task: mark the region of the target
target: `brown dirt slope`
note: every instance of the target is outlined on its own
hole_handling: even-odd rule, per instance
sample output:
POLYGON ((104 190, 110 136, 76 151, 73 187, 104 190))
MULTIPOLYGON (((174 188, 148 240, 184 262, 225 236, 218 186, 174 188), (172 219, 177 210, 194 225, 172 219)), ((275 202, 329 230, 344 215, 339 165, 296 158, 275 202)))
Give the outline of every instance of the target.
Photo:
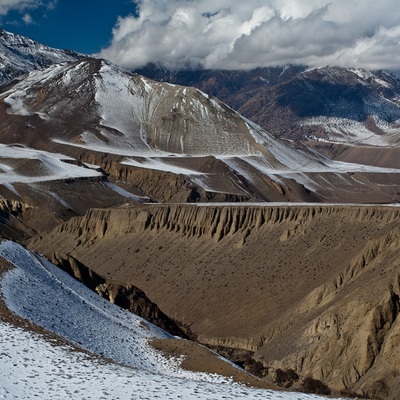
POLYGON ((143 205, 125 210, 91 210, 83 218, 75 218, 43 236, 30 241, 29 246, 45 254, 53 252, 68 253, 101 275, 117 281, 131 283, 141 288, 166 314, 192 330, 201 342, 256 351, 256 356, 272 371, 277 368, 293 368, 302 376, 310 375, 339 390, 347 388, 372 395, 377 385, 387 398, 396 398, 399 389, 395 382, 400 373, 400 358, 395 350, 399 345, 399 310, 400 232, 398 224, 400 210, 394 207, 368 206, 243 206, 143 205))
MULTIPOLYGON (((176 339, 162 339, 149 342, 153 347, 168 356, 182 358, 182 368, 192 371, 210 373, 230 377, 235 381, 246 385, 266 389, 270 389, 279 390, 280 388, 267 381, 255 377, 223 360, 216 354, 192 341, 176 339)), ((8 309, 0 294, 0 320, 22 328, 26 330, 35 332, 41 334, 45 339, 50 340, 53 345, 63 345, 68 344, 70 349, 91 354, 81 348, 78 347, 61 337, 14 314, 8 309)), ((0 280, 4 273, 14 267, 0 256, 0 280)), ((75 268, 79 269, 78 273, 84 275, 85 271, 75 263, 75 268)), ((111 286, 104 281, 101 285, 112 291, 111 286)), ((108 362, 113 362, 108 359, 103 359, 108 362)), ((143 306, 143 300, 140 305, 143 306)))
POLYGON ((266 389, 280 389, 267 381, 258 378, 249 374, 225 361, 215 353, 212 352, 207 348, 189 340, 179 340, 169 339, 165 340, 159 339, 151 341, 151 345, 156 349, 162 352, 167 356, 176 357, 183 357, 181 367, 187 370, 198 372, 202 372, 222 375, 223 376, 230 377, 236 382, 255 387, 266 389))

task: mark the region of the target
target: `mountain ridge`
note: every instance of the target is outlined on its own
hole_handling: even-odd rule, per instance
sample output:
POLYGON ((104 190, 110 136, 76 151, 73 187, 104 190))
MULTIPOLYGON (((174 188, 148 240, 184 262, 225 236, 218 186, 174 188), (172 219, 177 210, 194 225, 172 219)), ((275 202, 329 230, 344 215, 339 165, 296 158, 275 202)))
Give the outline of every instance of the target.
POLYGON ((0 63, 0 86, 5 84, 15 78, 28 72, 48 66, 55 63, 77 61, 85 56, 70 50, 61 50, 52 48, 44 45, 31 39, 0 29, 0 52, 2 55, 0 63))
POLYGON ((76 161, 99 166, 110 176, 134 185, 133 190, 141 192, 157 201, 173 201, 175 194, 183 201, 210 200, 214 198, 265 201, 380 202, 395 202, 398 196, 395 186, 400 170, 373 168, 355 164, 334 162, 301 144, 279 138, 255 124, 218 100, 194 88, 156 82, 117 67, 103 60, 89 58, 67 64, 58 64, 31 73, 6 88, 0 95, 0 125, 4 144, 17 142, 46 151, 62 153, 76 161), (166 173, 175 179, 173 192, 166 186, 169 194, 156 193, 150 178, 166 173), (113 160, 103 164, 104 155, 113 160), (360 174, 361 179, 354 179, 354 174, 360 174))
MULTIPOLYGON (((301 142, 322 152, 331 158, 352 162, 366 162, 380 152, 380 147, 397 149, 390 161, 381 162, 380 166, 398 166, 394 158, 399 154, 400 110, 400 82, 398 77, 386 71, 370 71, 359 69, 330 66, 309 69, 305 66, 290 66, 263 68, 247 71, 168 71, 151 64, 136 71, 156 80, 190 84, 219 98, 246 117, 278 136, 301 142), (369 156, 363 157, 350 147, 359 147, 369 156)), ((373 165, 380 165, 377 158, 373 165)))

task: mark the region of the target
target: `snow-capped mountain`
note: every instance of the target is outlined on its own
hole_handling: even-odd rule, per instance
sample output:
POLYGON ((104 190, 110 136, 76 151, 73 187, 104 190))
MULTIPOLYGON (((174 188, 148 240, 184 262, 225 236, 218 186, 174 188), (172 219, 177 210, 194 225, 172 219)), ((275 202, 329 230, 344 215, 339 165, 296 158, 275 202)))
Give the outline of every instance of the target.
POLYGON ((302 142, 324 151, 332 158, 337 158, 339 153, 343 153, 340 158, 375 165, 397 166, 398 151, 393 151, 391 156, 384 157, 381 150, 400 146, 400 80, 396 76, 385 71, 368 71, 360 69, 349 69, 331 66, 320 68, 309 68, 297 66, 290 66, 258 69, 250 71, 183 71, 174 73, 158 68, 149 66, 139 71, 151 78, 176 83, 193 85, 221 99, 245 116, 278 136, 302 142), (355 152, 354 147, 363 147, 363 153, 355 152))
MULTIPOLYGON (((134 184, 141 192, 157 201, 171 200, 176 193, 192 200, 212 199, 221 194, 227 199, 283 201, 338 201, 343 196, 343 201, 393 202, 396 195, 398 170, 388 170, 353 164, 333 162, 309 149, 275 137, 218 100, 196 89, 157 82, 129 72, 99 59, 85 59, 73 63, 53 65, 43 70, 34 71, 8 87, 0 95, 0 116, 1 142, 11 144, 16 142, 42 150, 59 152, 82 161, 97 165, 119 180, 134 184), (167 173, 185 178, 164 190, 157 184, 154 188, 154 174, 167 173), (377 174, 392 174, 390 182, 385 181, 386 190, 377 192, 377 174), (362 184, 353 178, 354 173, 367 174, 368 178, 362 184), (108 161, 100 154, 108 154, 108 161)), ((164 185, 166 178, 160 178, 164 185)))
POLYGON ((83 55, 67 50, 62 50, 54 49, 22 36, 8 32, 4 30, 0 29, 0 86, 21 75, 34 70, 46 67, 55 63, 76 61, 84 57, 83 55))
MULTIPOLYGON (((289 143, 283 145, 271 135, 241 116, 218 100, 194 88, 159 83, 121 69, 105 61, 94 59, 87 59, 75 63, 54 65, 43 70, 35 71, 0 95, 7 109, 7 114, 15 117, 36 118, 35 127, 46 126, 42 133, 50 140, 84 148, 129 156, 140 156, 172 154, 182 156, 214 156, 225 157, 242 155, 247 156, 269 155, 271 165, 284 168, 294 168, 296 161, 300 164, 321 162, 317 155, 308 155, 292 148, 289 143)), ((25 143, 25 134, 21 134, 17 141, 25 143)))
MULTIPOLYGON (((292 139, 304 140, 308 132, 315 131, 318 138, 350 144, 380 146, 389 146, 396 143, 396 137, 392 134, 396 132, 397 122, 400 118, 400 81, 392 75, 382 71, 372 72, 359 69, 348 69, 335 67, 309 69, 300 73, 295 78, 276 87, 269 93, 270 99, 265 110, 260 109, 252 117, 260 122, 272 126, 283 135, 292 139), (286 116, 282 127, 283 122, 271 117, 277 109, 285 110, 286 116), (269 107, 270 115, 266 113, 269 107)), ((247 105, 248 109, 262 100, 259 96, 247 105)))

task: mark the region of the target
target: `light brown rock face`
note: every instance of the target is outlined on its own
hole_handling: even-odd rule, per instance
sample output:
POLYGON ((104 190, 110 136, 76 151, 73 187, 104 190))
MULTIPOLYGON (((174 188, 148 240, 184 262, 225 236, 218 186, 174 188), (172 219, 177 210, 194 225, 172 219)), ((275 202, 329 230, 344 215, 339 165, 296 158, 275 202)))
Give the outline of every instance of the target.
POLYGON ((152 323, 160 327, 165 331, 176 336, 185 337, 184 332, 159 309, 156 304, 152 303, 142 290, 130 284, 110 281, 105 279, 86 267, 70 255, 61 255, 55 252, 50 260, 53 263, 97 293, 102 297, 119 306, 130 311, 152 323))
POLYGON ((46 254, 53 252, 68 253, 105 278, 137 285, 169 316, 187 326, 205 343, 254 350, 256 358, 271 368, 293 369, 302 376, 310 375, 339 390, 346 388, 380 398, 395 398, 398 393, 397 381, 400 371, 399 341, 400 249, 399 209, 394 207, 364 206, 243 206, 144 205, 129 209, 91 210, 83 218, 74 218, 43 236, 30 240, 29 247, 46 254))
POLYGON ((44 210, 16 200, 10 200, 0 197, 0 237, 16 240, 24 240, 36 234, 40 230, 44 228, 46 230, 52 228, 63 221, 50 213, 48 210, 44 210))

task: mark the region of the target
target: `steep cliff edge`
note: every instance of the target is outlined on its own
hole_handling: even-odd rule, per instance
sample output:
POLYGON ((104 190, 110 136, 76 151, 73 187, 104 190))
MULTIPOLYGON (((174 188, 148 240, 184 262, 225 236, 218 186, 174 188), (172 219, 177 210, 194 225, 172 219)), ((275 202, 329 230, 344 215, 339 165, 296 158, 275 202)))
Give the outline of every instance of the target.
POLYGON ((301 376, 312 376, 339 390, 348 389, 380 398, 385 391, 385 398, 397 398, 396 377, 400 372, 400 358, 393 349, 398 345, 399 279, 400 232, 398 225, 400 208, 377 206, 276 206, 262 205, 252 206, 142 205, 134 208, 106 210, 90 210, 84 217, 72 219, 48 233, 29 242, 28 246, 50 256, 52 252, 68 253, 107 279, 137 285, 172 318, 189 327, 203 343, 253 350, 255 357, 271 370, 292 368, 301 376))
MULTIPOLYGON (((166 158, 162 159, 165 170, 157 166, 153 168, 145 168, 147 161, 146 157, 135 157, 136 166, 124 164, 125 157, 105 153, 85 151, 74 149, 73 155, 82 162, 100 166, 102 170, 108 174, 111 179, 137 189, 154 201, 159 203, 170 202, 210 202, 214 201, 223 202, 265 201, 282 202, 317 202, 325 200, 325 196, 320 196, 306 189, 304 185, 292 179, 280 178, 279 183, 266 175, 255 177, 249 180, 230 167, 221 160, 213 156, 181 157, 168 160, 166 158), (200 171, 204 179, 198 179, 199 175, 194 171, 200 171), (174 170, 174 172, 168 171, 168 166, 174 170), (143 163, 144 167, 139 166, 143 163)), ((65 146, 60 146, 60 151, 65 151, 65 146)))
MULTIPOLYGON (((82 152, 77 151, 75 156, 83 162, 98 165, 114 180, 134 187, 154 201, 162 203, 167 202, 195 202, 199 201, 204 202, 217 199, 220 201, 244 201, 255 200, 255 197, 251 190, 245 187, 240 187, 237 183, 235 177, 228 177, 233 174, 225 168, 223 172, 225 175, 225 184, 218 183, 219 192, 212 190, 207 191, 193 181, 190 177, 183 174, 154 169, 136 167, 123 164, 124 158, 113 155, 97 152, 90 152, 86 151, 82 152)), ((209 167, 217 161, 211 157, 197 158, 197 164, 206 163, 209 167)), ((277 189, 270 190, 275 194, 277 189)), ((306 195, 301 199, 307 199, 306 195)), ((279 199, 284 199, 281 195, 279 199)))
POLYGON ((92 290, 96 292, 102 297, 119 306, 143 318, 173 335, 182 337, 186 337, 185 333, 159 309, 157 305, 150 300, 142 290, 130 284, 122 284, 117 282, 109 281, 105 279, 88 268, 73 257, 68 255, 62 255, 58 253, 53 253, 50 261, 81 282, 92 290))
POLYGON ((43 209, 15 200, 10 200, 0 196, 0 237, 18 241, 26 239, 35 235, 38 231, 50 229, 62 222, 62 220, 47 210, 43 209))

